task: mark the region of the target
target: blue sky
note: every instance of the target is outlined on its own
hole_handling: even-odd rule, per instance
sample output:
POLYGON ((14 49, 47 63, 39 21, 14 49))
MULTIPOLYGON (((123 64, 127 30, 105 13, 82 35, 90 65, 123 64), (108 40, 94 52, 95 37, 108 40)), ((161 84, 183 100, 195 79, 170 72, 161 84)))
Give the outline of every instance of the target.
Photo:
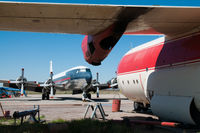
MULTIPOLYGON (((105 82, 115 76, 115 72, 117 68, 119 62, 123 55, 130 49, 153 39, 155 39, 159 36, 123 36, 114 48, 108 57, 103 61, 101 66, 94 66, 90 65, 84 60, 81 48, 81 43, 84 36, 82 35, 61 34, 43 33, 20 32, 16 32, 0 31, 0 62, 1 60, 0 69, 0 79, 16 79, 21 73, 21 68, 24 67, 25 69, 25 75, 29 81, 30 80, 44 81, 48 78, 49 74, 49 61, 53 59, 53 69, 55 74, 63 71, 72 67, 82 65, 90 67, 92 71, 94 76, 96 72, 100 72, 100 81, 105 82)), ((90 1, 82 0, 76 0, 72 1, 62 0, 57 1, 53 0, 45 0, 41 1, 37 0, 32 0, 31 2, 45 2, 68 3, 79 3, 102 4, 116 4, 123 5, 121 4, 134 5, 163 5, 196 6, 200 6, 200 1, 196 0, 173 0, 167 1, 161 0, 155 1, 157 0, 132 0, 131 2, 127 0, 110 0, 109 3, 106 1, 99 1, 89 0, 90 1)))

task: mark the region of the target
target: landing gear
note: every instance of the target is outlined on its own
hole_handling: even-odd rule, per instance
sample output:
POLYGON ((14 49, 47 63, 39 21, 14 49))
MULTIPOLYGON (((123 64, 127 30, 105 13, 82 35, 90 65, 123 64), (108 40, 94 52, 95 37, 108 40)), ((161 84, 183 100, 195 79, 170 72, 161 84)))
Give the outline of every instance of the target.
POLYGON ((147 111, 149 107, 149 105, 145 105, 142 103, 138 102, 134 102, 133 104, 134 108, 134 111, 147 111))
POLYGON ((82 101, 86 101, 87 99, 91 99, 91 94, 89 93, 83 92, 82 97, 82 101))
POLYGON ((42 94, 42 100, 45 100, 45 94, 42 94))
POLYGON ((88 93, 86 94, 88 99, 91 99, 91 95, 92 94, 88 93))
POLYGON ((43 89, 42 92, 42 100, 46 100, 44 99, 49 100, 49 91, 47 89, 43 89))

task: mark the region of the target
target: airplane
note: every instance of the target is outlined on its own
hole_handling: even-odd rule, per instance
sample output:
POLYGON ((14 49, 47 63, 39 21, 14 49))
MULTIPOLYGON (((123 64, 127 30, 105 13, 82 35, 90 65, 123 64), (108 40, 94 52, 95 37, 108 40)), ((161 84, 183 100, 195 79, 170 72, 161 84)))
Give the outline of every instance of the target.
POLYGON ((15 80, 0 80, 0 83, 3 83, 3 86, 6 87, 19 88, 21 92, 21 96, 25 95, 25 90, 33 91, 38 92, 42 92, 42 100, 46 100, 45 99, 49 100, 50 97, 52 100, 56 92, 56 90, 64 91, 68 90, 72 90, 72 94, 78 94, 82 93, 82 100, 84 101, 89 100, 91 99, 91 95, 90 93, 91 91, 96 92, 97 98, 99 97, 99 90, 105 89, 109 88, 109 85, 105 83, 106 84, 100 84, 98 80, 99 76, 98 72, 97 75, 96 79, 92 80, 92 75, 91 71, 88 67, 82 66, 80 66, 74 67, 62 72, 55 75, 53 75, 52 61, 50 61, 50 75, 49 79, 44 82, 28 81, 27 80, 24 76, 24 68, 22 68, 22 75, 18 78, 15 80))
POLYGON ((78 94, 82 93, 82 100, 85 101, 92 98, 91 97, 90 91, 96 92, 97 98, 99 97, 99 90, 105 89, 109 88, 108 84, 100 84, 98 80, 99 80, 99 76, 98 72, 97 75, 96 79, 92 80, 92 75, 91 70, 87 67, 83 66, 79 66, 71 68, 55 75, 53 75, 52 62, 51 60, 50 63, 50 76, 48 80, 43 83, 39 82, 37 87, 36 87, 32 89, 30 88, 32 90, 36 90, 34 91, 41 92, 42 90, 42 100, 46 100, 45 99, 49 100, 49 95, 51 99, 56 92, 56 90, 64 91, 68 90, 72 90, 72 94, 78 94))
POLYGON ((12 80, 4 80, 0 79, 0 83, 3 83, 3 86, 6 87, 16 88, 20 90, 20 96, 26 96, 25 89, 26 88, 29 86, 30 87, 37 87, 36 81, 28 81, 27 78, 24 77, 24 68, 22 68, 21 71, 21 76, 20 76, 15 80, 10 79, 12 80))
POLYGON ((199 92, 200 65, 199 61, 200 57, 200 48, 198 43, 200 42, 200 7, 156 6, 113 5, 100 5, 78 4, 36 3, 12 2, 0 2, 0 30, 15 31, 44 32, 79 34, 86 35, 82 42, 82 49, 85 60, 90 64, 95 65, 100 65, 103 60, 107 57, 122 35, 163 35, 163 37, 140 46, 128 52, 122 59, 119 64, 117 72, 117 83, 123 94, 134 101, 137 109, 144 109, 150 104, 152 112, 160 118, 164 120, 181 122, 185 124, 200 124, 200 90, 199 92))

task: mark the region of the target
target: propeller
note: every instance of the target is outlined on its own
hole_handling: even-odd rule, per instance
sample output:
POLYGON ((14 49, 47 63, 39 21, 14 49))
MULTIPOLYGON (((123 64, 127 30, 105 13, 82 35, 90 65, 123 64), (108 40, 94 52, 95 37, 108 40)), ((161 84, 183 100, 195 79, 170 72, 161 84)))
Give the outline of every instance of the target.
POLYGON ((22 72, 21 76, 14 81, 9 81, 9 83, 15 83, 20 90, 21 88, 21 93, 20 91, 21 96, 24 96, 24 86, 27 82, 27 80, 24 76, 24 68, 22 68, 22 72))
POLYGON ((53 94, 54 96, 53 92, 55 84, 54 85, 53 78, 53 72, 52 61, 50 61, 50 77, 45 83, 41 84, 38 85, 45 88, 50 88, 50 98, 53 98, 53 94))
POLYGON ((118 87, 117 78, 115 78, 117 77, 113 78, 106 83, 108 84, 110 88, 115 89, 119 88, 118 87))

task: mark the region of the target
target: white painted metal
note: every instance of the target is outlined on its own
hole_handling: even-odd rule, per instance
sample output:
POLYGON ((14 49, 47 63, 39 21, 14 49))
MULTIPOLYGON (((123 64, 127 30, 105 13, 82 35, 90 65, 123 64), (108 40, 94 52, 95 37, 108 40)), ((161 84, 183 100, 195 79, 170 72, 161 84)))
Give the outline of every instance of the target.
POLYGON ((192 118, 190 112, 191 114, 190 106, 193 98, 191 97, 172 96, 158 96, 156 95, 152 98, 151 103, 151 109, 154 114, 158 116, 162 119, 168 120, 171 121, 180 121, 185 123, 186 124, 195 124, 195 123, 192 118))
MULTIPOLYGON (((200 88, 199 90, 200 82, 199 83, 200 75, 200 64, 198 60, 194 60, 194 63, 184 62, 168 65, 165 66, 165 68, 159 67, 148 68, 148 70, 143 69, 143 70, 127 72, 126 73, 118 74, 117 78, 119 87, 120 88, 122 93, 130 99, 141 102, 149 103, 149 100, 152 98, 153 94, 156 95, 177 96, 183 96, 194 97, 194 102, 199 111, 200 109, 200 88), (138 80, 138 83, 135 81, 138 80), (134 80, 135 82, 132 81, 134 80)), ((164 42, 164 36, 144 44, 132 49, 125 54, 126 55, 132 54, 141 50, 152 46, 159 45, 164 42)))
POLYGON ((53 76, 53 79, 59 78, 66 75, 67 72, 77 69, 79 69, 83 71, 86 69, 90 69, 88 67, 82 66, 76 66, 78 67, 74 67, 67 70, 63 72, 57 74, 53 76))
POLYGON ((129 98, 134 100, 135 101, 142 101, 148 103, 151 98, 150 93, 152 93, 152 91, 154 95, 179 96, 185 96, 194 97, 194 102, 199 111, 200 109, 200 88, 199 90, 200 83, 199 78, 200 80, 200 63, 194 63, 192 64, 186 64, 179 66, 173 66, 173 65, 167 68, 146 71, 129 74, 123 75, 118 75, 117 80, 118 78, 118 82, 119 88, 120 88, 122 93, 129 98), (136 81, 134 85, 133 80, 138 80, 139 82, 137 85, 136 81), (139 75, 141 75, 141 81, 139 76, 139 75), (143 91, 143 89, 141 85, 143 85, 144 89, 143 91), (129 81, 129 84, 126 82, 129 81), (123 83, 124 80, 124 85, 123 83))
POLYGON ((21 83, 21 96, 25 95, 24 94, 24 85, 25 84, 21 83))

